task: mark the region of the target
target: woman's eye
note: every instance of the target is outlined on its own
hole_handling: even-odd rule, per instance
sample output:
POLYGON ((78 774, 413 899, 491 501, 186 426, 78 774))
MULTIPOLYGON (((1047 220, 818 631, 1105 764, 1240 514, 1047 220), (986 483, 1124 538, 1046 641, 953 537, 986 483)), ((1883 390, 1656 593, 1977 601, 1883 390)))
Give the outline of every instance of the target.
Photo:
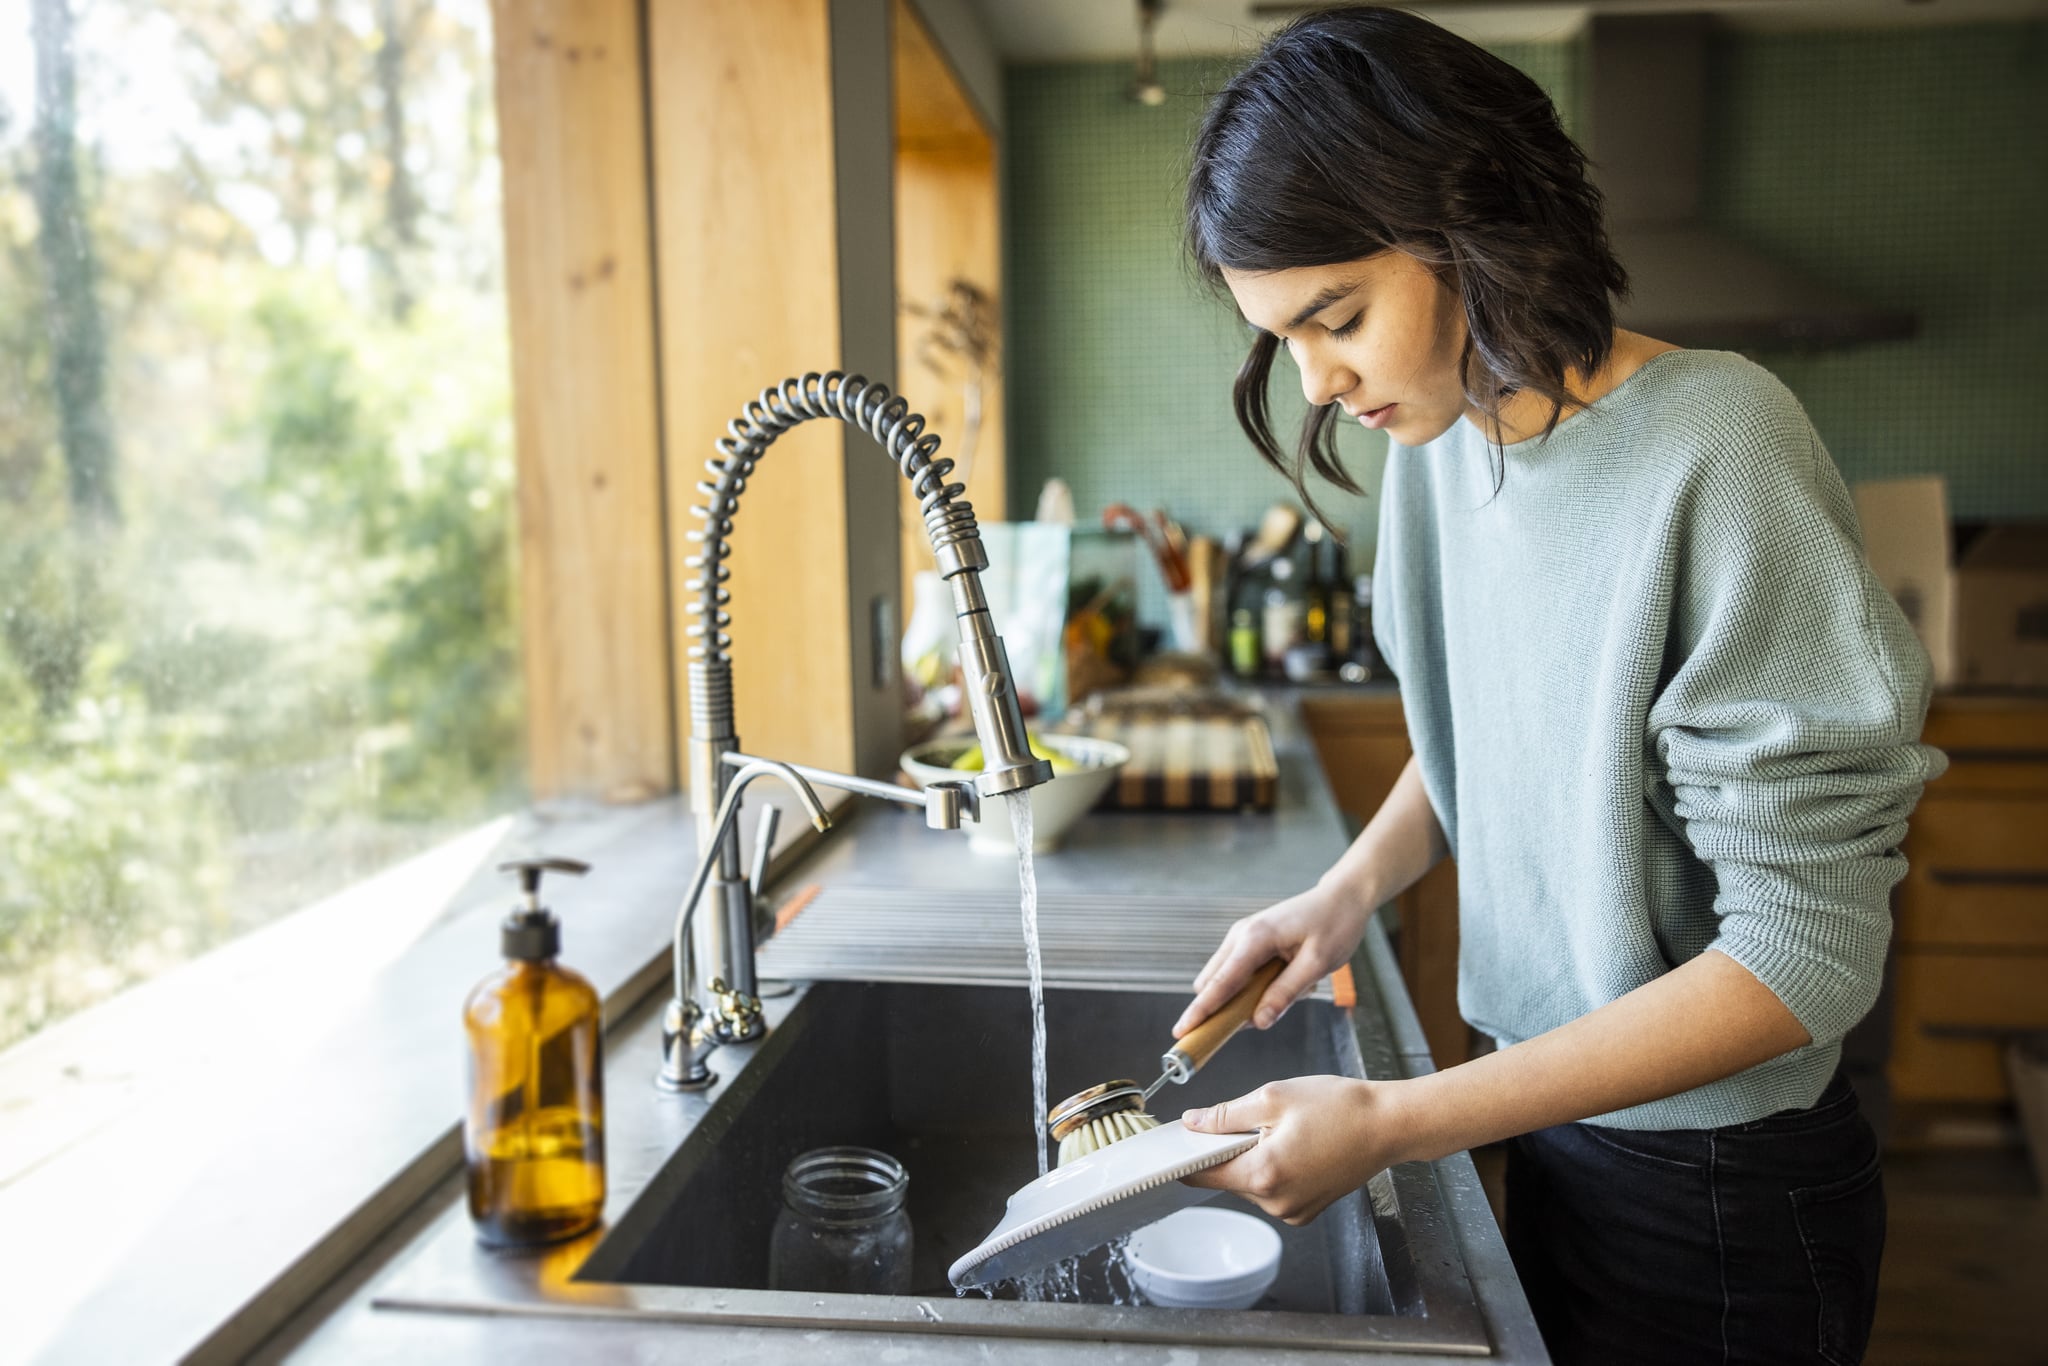
POLYGON ((1362 322, 1362 311, 1348 322, 1336 327, 1327 329, 1329 334, 1333 339, 1342 340, 1347 339, 1357 332, 1362 322))

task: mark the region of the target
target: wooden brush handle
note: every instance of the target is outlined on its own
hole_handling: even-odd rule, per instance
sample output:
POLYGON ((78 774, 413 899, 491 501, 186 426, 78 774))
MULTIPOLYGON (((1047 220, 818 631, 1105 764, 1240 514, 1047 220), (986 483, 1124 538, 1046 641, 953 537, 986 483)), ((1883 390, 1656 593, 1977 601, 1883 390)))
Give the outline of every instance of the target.
POLYGON ((1198 1070, 1240 1029, 1251 1019, 1261 998, 1287 965, 1284 959, 1275 958, 1254 973, 1250 980, 1223 1005, 1200 1024, 1177 1041, 1168 1056, 1179 1055, 1190 1074, 1198 1070))

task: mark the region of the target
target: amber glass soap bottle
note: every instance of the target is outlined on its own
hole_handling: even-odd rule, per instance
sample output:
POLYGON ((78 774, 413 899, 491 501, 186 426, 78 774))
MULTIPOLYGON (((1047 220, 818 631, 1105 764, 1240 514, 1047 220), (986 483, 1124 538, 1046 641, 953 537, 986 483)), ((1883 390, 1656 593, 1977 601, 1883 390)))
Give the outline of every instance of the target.
POLYGON ((495 1246, 529 1246, 575 1237, 599 1222, 605 1198, 600 997, 588 981, 559 963, 560 923, 538 900, 544 872, 585 873, 587 865, 564 859, 541 859, 500 865, 520 877, 524 901, 503 923, 501 942, 506 964, 474 989, 463 1012, 470 1057, 470 1093, 464 1126, 469 1208, 480 1240, 495 1246))

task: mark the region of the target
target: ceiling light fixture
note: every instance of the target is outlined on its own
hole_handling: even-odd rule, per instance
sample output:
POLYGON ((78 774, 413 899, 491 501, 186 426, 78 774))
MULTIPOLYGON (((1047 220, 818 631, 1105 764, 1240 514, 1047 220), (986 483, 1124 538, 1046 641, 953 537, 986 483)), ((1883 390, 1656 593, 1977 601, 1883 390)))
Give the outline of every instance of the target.
POLYGON ((1128 97, 1138 103, 1151 107, 1163 105, 1167 98, 1167 92, 1157 79, 1154 45, 1154 33, 1160 12, 1164 7, 1163 0, 1137 0, 1140 41, 1135 77, 1128 91, 1128 97))

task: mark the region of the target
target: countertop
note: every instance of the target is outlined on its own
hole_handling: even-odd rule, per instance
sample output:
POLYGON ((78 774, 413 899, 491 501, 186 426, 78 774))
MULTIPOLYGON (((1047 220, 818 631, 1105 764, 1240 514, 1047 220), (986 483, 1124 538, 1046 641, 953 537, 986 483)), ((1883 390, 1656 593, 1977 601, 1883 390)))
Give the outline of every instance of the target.
MULTIPOLYGON (((987 1358, 1046 1363, 1071 1360, 1079 1343, 930 1334, 426 1312, 376 1307, 374 1302, 436 1243, 448 1248, 451 1228, 465 1221, 459 1170, 393 1227, 335 1283, 256 1354, 254 1360, 309 1362, 419 1361, 492 1363, 562 1360, 681 1360, 955 1362, 987 1358)), ((1348 834, 1300 720, 1298 691, 1265 692, 1281 773, 1277 809, 1265 815, 1098 813, 1076 829, 1060 853, 1037 860, 1041 892, 1159 893, 1177 886, 1199 887, 1205 894, 1278 898, 1305 887, 1342 852, 1348 834)), ((983 857, 925 829, 918 813, 869 808, 777 883, 782 892, 808 884, 965 890, 1014 888, 1015 869, 1009 860, 983 857)), ((1497 1360, 1534 1363, 1546 1357, 1470 1159, 1461 1153, 1432 1164, 1497 1360)), ((1386 1016, 1386 1051, 1373 1066, 1412 1075, 1429 1070, 1429 1058, 1383 936, 1375 924, 1353 965, 1364 998, 1375 998, 1386 1016)), ((1091 1343, 1089 1349, 1114 1362, 1170 1363, 1332 1360, 1330 1352, 1091 1343)), ((609 1108, 651 1094, 646 1076, 623 1076, 607 1087, 609 1108)), ((665 982, 648 1001, 615 1021, 614 1036, 641 1029, 666 993, 665 982)), ((1388 1362, 1444 1359, 1396 1353, 1373 1353, 1388 1362)))

